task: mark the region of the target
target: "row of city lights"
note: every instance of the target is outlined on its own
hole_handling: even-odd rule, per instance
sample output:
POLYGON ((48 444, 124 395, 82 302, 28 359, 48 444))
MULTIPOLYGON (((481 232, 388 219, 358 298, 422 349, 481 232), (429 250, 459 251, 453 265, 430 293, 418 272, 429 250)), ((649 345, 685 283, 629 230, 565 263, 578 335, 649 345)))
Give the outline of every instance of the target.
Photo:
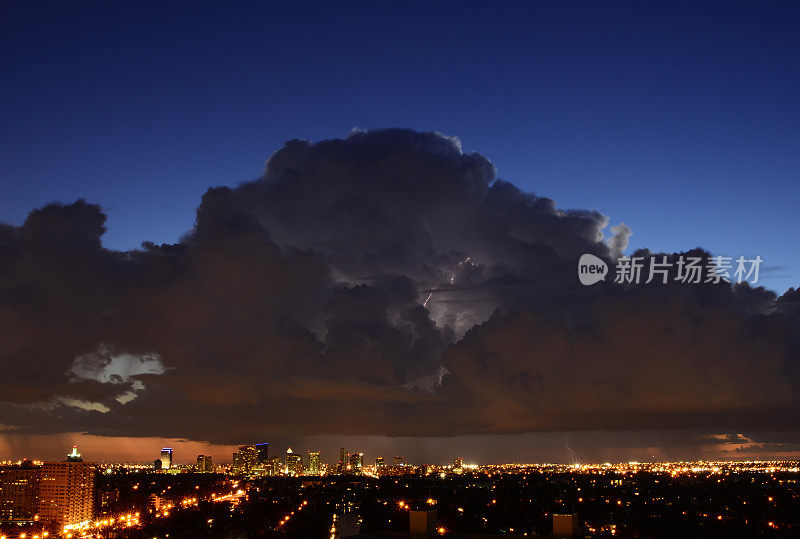
MULTIPOLYGON (((295 511, 292 511, 284 517, 278 524, 279 528, 285 525, 289 521, 291 517, 295 515, 295 511)), ((308 503, 307 501, 303 501, 298 507, 297 512, 301 511, 304 507, 306 507, 308 503)))

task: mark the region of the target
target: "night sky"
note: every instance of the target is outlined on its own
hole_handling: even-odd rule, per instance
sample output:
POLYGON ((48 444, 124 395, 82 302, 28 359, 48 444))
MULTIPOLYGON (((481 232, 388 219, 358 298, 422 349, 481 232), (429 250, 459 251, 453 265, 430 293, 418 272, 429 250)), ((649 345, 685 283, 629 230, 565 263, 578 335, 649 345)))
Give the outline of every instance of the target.
POLYGON ((800 7, 789 2, 663 3, 284 3, 6 2, 0 9, 0 119, 0 430, 0 457, 58 458, 76 441, 88 459, 152 460, 165 442, 176 445, 178 462, 205 451, 229 460, 232 444, 269 440, 277 450, 322 448, 332 462, 340 445, 375 456, 403 454, 413 461, 441 462, 457 455, 478 462, 589 460, 799 455, 800 301, 798 270, 800 139, 800 7), (613 265, 619 255, 760 257, 765 261, 757 284, 579 285, 576 260, 586 252, 613 265))

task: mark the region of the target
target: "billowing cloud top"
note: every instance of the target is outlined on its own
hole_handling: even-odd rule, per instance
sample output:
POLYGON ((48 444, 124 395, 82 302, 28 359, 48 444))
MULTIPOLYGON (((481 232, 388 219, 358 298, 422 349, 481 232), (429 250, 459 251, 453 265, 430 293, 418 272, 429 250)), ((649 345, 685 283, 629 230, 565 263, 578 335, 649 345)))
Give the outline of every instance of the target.
POLYGON ((233 188, 212 188, 202 198, 194 228, 176 245, 152 245, 128 252, 107 251, 101 244, 105 218, 99 207, 81 201, 34 210, 21 227, 0 226, 0 422, 23 432, 85 431, 93 434, 180 437, 226 443, 261 435, 286 436, 322 434, 445 435, 553 430, 694 427, 705 429, 797 429, 800 296, 792 289, 779 299, 768 290, 722 284, 616 285, 611 280, 584 288, 575 277, 579 256, 588 252, 612 264, 632 233, 626 225, 615 226, 608 241, 602 236, 609 219, 594 210, 559 210, 552 200, 527 193, 495 176, 494 166, 481 155, 464 153, 458 140, 437 134, 394 129, 352 133, 348 138, 320 142, 290 141, 269 158, 262 178, 233 188))

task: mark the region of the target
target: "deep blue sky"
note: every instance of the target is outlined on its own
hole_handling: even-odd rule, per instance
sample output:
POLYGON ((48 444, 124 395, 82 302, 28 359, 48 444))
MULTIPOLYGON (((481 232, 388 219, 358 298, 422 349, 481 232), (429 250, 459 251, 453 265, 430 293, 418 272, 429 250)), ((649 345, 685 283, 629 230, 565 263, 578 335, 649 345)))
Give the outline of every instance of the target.
POLYGON ((764 284, 779 291, 800 284, 799 220, 795 212, 800 198, 800 4, 755 1, 748 3, 601 2, 479 3, 424 2, 236 3, 55 2, 5 2, 0 9, 0 219, 19 225, 31 209, 51 201, 83 198, 103 205, 109 216, 105 245, 120 249, 137 247, 141 241, 174 242, 191 227, 201 194, 211 185, 233 185, 258 176, 267 157, 287 139, 319 139, 346 136, 352 128, 402 126, 459 136, 466 150, 477 150, 495 163, 500 176, 555 201, 563 208, 594 208, 633 228, 632 246, 674 251, 702 246, 717 254, 761 256, 773 272, 761 275, 764 284))

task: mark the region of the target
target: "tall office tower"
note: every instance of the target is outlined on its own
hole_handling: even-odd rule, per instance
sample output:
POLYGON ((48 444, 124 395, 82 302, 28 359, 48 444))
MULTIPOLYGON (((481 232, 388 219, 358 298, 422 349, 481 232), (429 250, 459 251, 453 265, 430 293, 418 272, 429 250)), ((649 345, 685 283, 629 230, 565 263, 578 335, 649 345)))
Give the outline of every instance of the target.
POLYGON ((39 502, 39 512, 40 520, 45 521, 56 520, 61 526, 72 525, 91 520, 93 515, 95 492, 95 474, 94 465, 90 463, 70 461, 66 462, 47 462, 42 466, 39 502))
POLYGON ((20 465, 0 467, 0 521, 31 520, 38 511, 41 475, 41 467, 35 466, 29 461, 23 461, 20 465))
POLYGON ((292 475, 301 475, 303 470, 302 463, 302 454, 293 453, 292 449, 289 447, 286 454, 285 461, 285 473, 292 475))
POLYGON ((82 462, 82 458, 80 453, 78 453, 77 446, 73 446, 72 451, 69 455, 68 453, 66 460, 69 462, 82 462))
POLYGON ((196 463, 196 471, 202 473, 211 473, 214 471, 212 457, 209 455, 198 455, 196 463))
POLYGON ((269 465, 267 469, 269 474, 274 476, 282 474, 283 467, 281 457, 277 456, 269 458, 269 465))
POLYGON ((268 441, 263 443, 259 443, 255 445, 257 456, 257 464, 262 466, 266 466, 269 462, 269 445, 268 441))
POLYGON ((240 453, 237 451, 232 453, 232 471, 235 472, 240 472, 242 471, 242 467, 240 453))
POLYGON ((457 457, 454 459, 453 470, 456 473, 462 473, 463 469, 463 461, 461 457, 457 457))
POLYGON ((320 475, 321 471, 321 451, 309 451, 308 456, 308 473, 315 476, 320 475))
POLYGON ((350 473, 357 474, 363 474, 363 467, 364 453, 353 453, 350 457, 350 473))
POLYGON ((173 449, 166 447, 161 449, 161 458, 160 458, 162 465, 162 469, 170 469, 173 464, 173 449))
POLYGON ((340 448, 340 456, 337 468, 337 471, 341 473, 346 471, 348 464, 349 459, 349 455, 345 448, 340 448))
POLYGON ((239 458, 241 471, 248 472, 256 467, 258 454, 256 445, 239 445, 239 458))
POLYGON ((405 463, 405 458, 402 456, 395 456, 394 459, 394 465, 397 466, 403 466, 407 463, 405 463))

